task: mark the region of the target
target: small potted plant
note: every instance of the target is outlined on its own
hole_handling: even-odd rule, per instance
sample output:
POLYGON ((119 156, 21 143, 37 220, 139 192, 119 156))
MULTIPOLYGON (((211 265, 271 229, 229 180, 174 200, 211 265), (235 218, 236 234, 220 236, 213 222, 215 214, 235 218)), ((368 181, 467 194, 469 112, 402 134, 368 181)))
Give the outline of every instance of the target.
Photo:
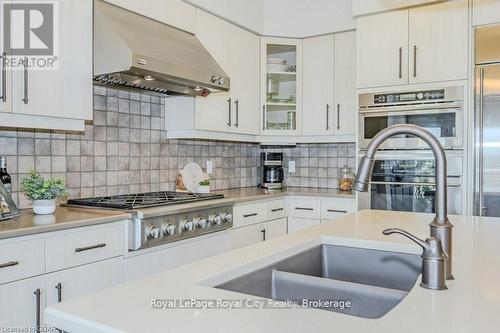
POLYGON ((43 215, 52 214, 56 208, 56 199, 66 197, 68 193, 63 180, 54 178, 44 179, 37 171, 31 170, 29 177, 22 178, 21 185, 21 189, 27 198, 33 201, 32 209, 35 214, 43 215))
POLYGON ((205 179, 205 180, 199 182, 198 187, 198 193, 210 193, 210 181, 209 179, 205 179))

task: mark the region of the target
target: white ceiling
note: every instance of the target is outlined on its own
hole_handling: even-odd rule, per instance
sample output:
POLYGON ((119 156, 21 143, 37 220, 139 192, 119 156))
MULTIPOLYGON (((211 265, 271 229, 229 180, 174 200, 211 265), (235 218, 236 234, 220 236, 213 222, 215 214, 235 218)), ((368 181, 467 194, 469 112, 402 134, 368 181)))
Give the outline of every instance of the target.
POLYGON ((351 30, 355 28, 355 22, 352 17, 351 0, 244 0, 183 0, 191 4, 262 35, 292 37, 304 37, 340 31, 351 30))

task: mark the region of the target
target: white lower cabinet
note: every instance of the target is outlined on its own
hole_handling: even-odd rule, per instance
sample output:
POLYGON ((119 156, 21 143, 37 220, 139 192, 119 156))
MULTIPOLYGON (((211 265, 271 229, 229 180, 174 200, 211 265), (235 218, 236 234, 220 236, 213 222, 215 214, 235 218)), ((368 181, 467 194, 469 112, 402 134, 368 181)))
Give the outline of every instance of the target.
POLYGON ((118 257, 70 269, 60 271, 46 275, 45 285, 46 295, 46 302, 47 306, 62 301, 92 293, 118 284, 123 282, 123 257, 118 257))
POLYGON ((36 332, 37 325, 43 325, 43 310, 46 296, 45 287, 45 276, 40 276, 0 285, 0 329, 10 329, 13 333, 14 331, 25 332, 36 332))
POLYGON ((197 238, 183 244, 173 245, 160 249, 126 258, 124 261, 124 275, 125 281, 133 280, 145 276, 157 273, 212 256, 226 252, 230 250, 230 244, 228 232, 221 232, 197 238))
POLYGON ((287 234, 287 218, 282 218, 276 220, 254 224, 247 226, 239 228, 233 229, 230 231, 231 241, 231 248, 234 250, 246 246, 254 244, 287 234))
POLYGON ((320 224, 320 220, 316 219, 296 218, 291 217, 289 218, 288 219, 288 233, 292 233, 301 230, 320 224))

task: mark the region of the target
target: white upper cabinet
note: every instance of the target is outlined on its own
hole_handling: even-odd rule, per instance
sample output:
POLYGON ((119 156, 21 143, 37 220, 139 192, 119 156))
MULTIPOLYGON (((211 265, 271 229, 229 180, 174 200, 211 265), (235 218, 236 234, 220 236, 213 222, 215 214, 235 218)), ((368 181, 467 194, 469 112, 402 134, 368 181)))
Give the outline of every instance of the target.
POLYGON ((261 37, 261 72, 260 83, 261 93, 260 97, 261 103, 261 133, 264 135, 271 135, 294 136, 302 134, 302 46, 302 40, 296 39, 261 37))
POLYGON ((334 35, 327 35, 304 39, 303 44, 303 115, 303 135, 333 135, 333 122, 334 94, 334 60, 335 54, 334 35))
POLYGON ((165 23, 180 29, 193 33, 195 32, 195 25, 196 19, 195 8, 181 0, 142 0, 138 1, 134 0, 105 0, 105 1, 129 10, 154 19, 160 22, 165 23))
POLYGON ((496 0, 472 0, 473 12, 473 25, 482 25, 489 24, 500 23, 500 1, 496 0))
MULTIPOLYGON (((201 42, 211 55, 231 78, 231 90, 233 84, 230 71, 230 57, 229 53, 230 45, 230 25, 229 23, 203 11, 197 10, 197 17, 196 36, 201 42)), ((232 106, 229 93, 225 92, 215 92, 206 97, 199 97, 195 98, 195 128, 200 130, 217 131, 228 131, 230 128, 230 109, 232 106)))
POLYGON ((454 0, 432 5, 419 7, 409 10, 409 60, 410 68, 409 83, 419 83, 466 79, 468 70, 468 4, 468 0, 454 0))
MULTIPOLYGON (((50 69, 42 70, 26 66, 21 70, 14 70, 13 75, 13 109, 15 113, 83 120, 92 119, 92 25, 93 9, 92 2, 85 0, 75 0, 71 1, 58 1, 58 10, 59 30, 55 37, 59 41, 58 69, 50 69)), ((41 3, 46 1, 36 0, 41 3)))
POLYGON ((335 80, 335 97, 333 123, 334 135, 355 135, 357 126, 356 79, 356 55, 356 31, 351 31, 342 33, 335 34, 335 68, 334 72, 335 80))
POLYGON ((259 85, 260 45, 259 37, 252 33, 231 24, 230 31, 230 61, 231 59, 230 72, 231 86, 230 95, 232 104, 231 131, 235 133, 258 135, 259 131, 259 85))
POLYGON ((442 2, 426 6, 421 6, 405 10, 389 12, 357 18, 357 88, 363 88, 454 80, 467 79, 468 13, 468 0, 456 0, 442 2))
POLYGON ((408 83, 408 69, 407 65, 408 39, 408 10, 401 11, 392 11, 379 14, 361 17, 357 19, 356 53, 357 63, 356 74, 357 88, 364 88, 382 86, 398 85, 408 83))

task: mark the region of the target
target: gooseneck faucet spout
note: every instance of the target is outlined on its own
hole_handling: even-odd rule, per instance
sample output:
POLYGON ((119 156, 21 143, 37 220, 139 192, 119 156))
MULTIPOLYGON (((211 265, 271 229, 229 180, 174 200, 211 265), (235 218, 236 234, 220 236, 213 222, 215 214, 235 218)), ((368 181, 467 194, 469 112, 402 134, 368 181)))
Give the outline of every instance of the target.
POLYGON ((452 225, 447 216, 447 164, 445 152, 437 139, 430 132, 423 128, 415 125, 404 124, 402 125, 393 125, 381 131, 372 139, 367 148, 365 154, 361 159, 354 185, 354 190, 367 193, 375 161, 374 156, 380 145, 389 138, 398 135, 410 135, 418 137, 427 143, 433 152, 435 159, 436 180, 435 209, 436 216, 430 225, 430 232, 431 236, 437 238, 441 241, 443 249, 446 255, 446 279, 450 280, 453 279, 452 270, 452 225))

